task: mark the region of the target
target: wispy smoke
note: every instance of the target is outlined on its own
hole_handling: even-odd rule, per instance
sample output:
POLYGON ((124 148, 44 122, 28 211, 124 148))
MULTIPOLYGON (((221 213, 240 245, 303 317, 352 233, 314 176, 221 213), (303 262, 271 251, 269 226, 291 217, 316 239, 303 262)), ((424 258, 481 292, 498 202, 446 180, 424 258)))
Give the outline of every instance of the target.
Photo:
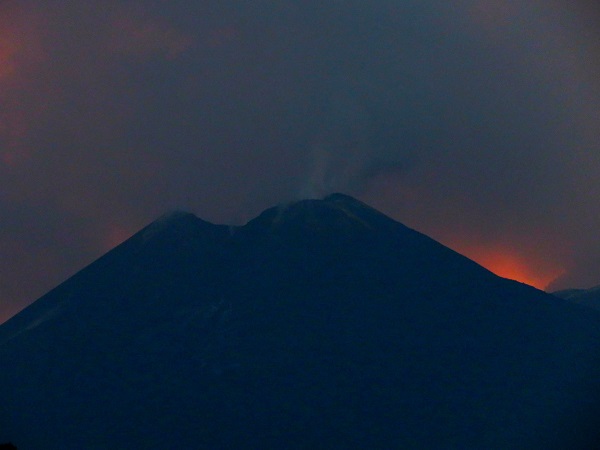
POLYGON ((341 75, 335 82, 327 98, 319 130, 309 151, 310 157, 306 180, 300 191, 301 197, 320 197, 336 191, 354 193, 362 191, 368 181, 382 171, 395 170, 404 165, 410 160, 411 148, 400 148, 401 142, 383 141, 391 130, 385 130, 378 118, 381 113, 381 100, 377 91, 370 86, 368 80, 352 80, 341 75))

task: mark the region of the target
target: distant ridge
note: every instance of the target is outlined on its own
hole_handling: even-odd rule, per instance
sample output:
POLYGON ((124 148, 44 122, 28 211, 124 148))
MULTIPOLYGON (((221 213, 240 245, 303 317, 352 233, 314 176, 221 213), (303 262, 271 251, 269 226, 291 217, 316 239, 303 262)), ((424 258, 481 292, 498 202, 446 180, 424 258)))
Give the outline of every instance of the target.
POLYGON ((495 275, 470 260, 351 197, 335 193, 322 199, 303 200, 270 208, 241 227, 210 224, 189 213, 172 213, 155 221, 31 305, 0 328, 0 442, 17 442, 20 449, 190 448, 209 449, 498 449, 584 449, 597 448, 600 410, 600 313, 495 275))
POLYGON ((586 306, 600 311, 600 286, 596 286, 589 289, 572 289, 553 292, 552 294, 556 296, 570 301, 574 303, 586 306))

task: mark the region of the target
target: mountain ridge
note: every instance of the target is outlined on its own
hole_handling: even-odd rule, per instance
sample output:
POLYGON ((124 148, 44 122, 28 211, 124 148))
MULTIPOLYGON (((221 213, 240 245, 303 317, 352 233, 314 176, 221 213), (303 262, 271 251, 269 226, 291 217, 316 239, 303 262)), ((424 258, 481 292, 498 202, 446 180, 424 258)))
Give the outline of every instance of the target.
POLYGON ((0 441, 13 441, 21 448, 161 448, 168 445, 186 448, 455 448, 559 448, 567 442, 577 450, 596 438, 593 412, 600 411, 597 377, 600 373, 600 314, 516 282, 500 278, 472 261, 350 197, 339 194, 320 200, 306 200, 270 208, 240 228, 208 223, 186 212, 163 216, 53 290, 0 328, 0 400, 0 441))
POLYGON ((600 312, 600 286, 596 286, 588 289, 570 289, 553 292, 551 294, 569 301, 575 304, 591 308, 600 312))

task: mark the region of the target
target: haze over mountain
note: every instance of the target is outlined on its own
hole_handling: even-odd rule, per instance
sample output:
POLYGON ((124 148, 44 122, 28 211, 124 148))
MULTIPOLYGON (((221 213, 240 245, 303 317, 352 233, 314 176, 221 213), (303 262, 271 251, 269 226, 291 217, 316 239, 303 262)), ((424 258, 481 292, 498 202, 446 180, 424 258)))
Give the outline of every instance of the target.
POLYGON ((346 1, 216 0, 0 1, 0 299, 1 323, 169 209, 188 210, 211 222, 241 225, 271 205, 344 190, 498 273, 549 290, 594 286, 600 283, 600 132, 600 10, 598 0, 462 0, 346 1))
POLYGON ((320 200, 306 200, 269 209, 242 227, 214 225, 187 213, 174 213, 157 220, 46 295, 0 327, 0 442, 12 441, 21 449, 192 448, 211 449, 248 448, 265 449, 348 448, 373 449, 585 449, 596 441, 600 408, 600 313, 496 275, 442 245, 347 196, 335 194, 320 200))

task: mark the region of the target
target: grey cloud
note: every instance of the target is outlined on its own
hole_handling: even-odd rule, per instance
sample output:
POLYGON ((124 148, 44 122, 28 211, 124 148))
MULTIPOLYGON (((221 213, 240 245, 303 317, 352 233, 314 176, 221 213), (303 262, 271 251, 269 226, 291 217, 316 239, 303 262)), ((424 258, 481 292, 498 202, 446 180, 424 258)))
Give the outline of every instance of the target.
MULTIPOLYGON (((533 261, 552 259, 568 271, 578 260, 593 261, 581 249, 600 254, 593 236, 600 216, 597 174, 600 168, 597 105, 600 100, 598 51, 584 36, 595 36, 575 10, 536 2, 523 6, 506 1, 348 2, 227 1, 63 2, 54 5, 32 0, 11 9, 0 9, 0 20, 22 23, 33 17, 40 23, 24 42, 31 55, 13 77, 0 78, 1 117, 9 117, 24 130, 19 136, 0 129, 0 152, 8 162, 0 168, 0 205, 4 211, 23 208, 22 227, 3 231, 3 242, 21 242, 22 252, 45 253, 55 265, 51 282, 40 275, 49 263, 32 260, 30 272, 0 278, 7 292, 18 292, 17 285, 37 285, 36 293, 49 288, 77 266, 107 250, 107 243, 136 230, 168 209, 189 209, 209 221, 241 223, 274 203, 341 190, 373 202, 397 218, 452 244, 460 234, 483 244, 511 245, 533 261), (70 239, 51 237, 44 243, 32 239, 33 223, 66 223, 70 239)), ((6 315, 35 299, 23 294, 3 294, 1 310, 6 315)), ((1 260, 10 261, 15 250, 6 244, 1 260)), ((573 271, 569 283, 585 282, 573 271)))

